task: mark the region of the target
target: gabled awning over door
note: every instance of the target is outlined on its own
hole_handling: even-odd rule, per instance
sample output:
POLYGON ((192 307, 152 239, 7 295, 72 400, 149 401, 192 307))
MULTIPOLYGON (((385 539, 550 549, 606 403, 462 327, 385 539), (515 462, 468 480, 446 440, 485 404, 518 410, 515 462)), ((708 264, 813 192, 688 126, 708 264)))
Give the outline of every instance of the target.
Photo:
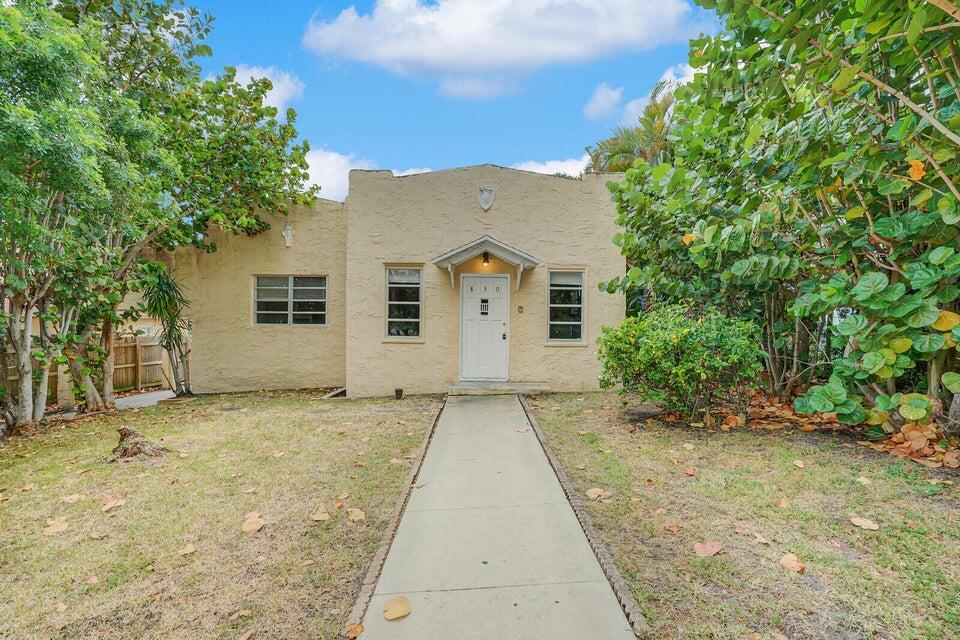
POLYGON ((451 250, 434 259, 433 264, 448 271, 450 275, 451 287, 455 289, 454 268, 486 252, 513 266, 516 270, 516 287, 519 288, 523 271, 533 269, 541 265, 540 261, 530 255, 500 241, 488 235, 484 235, 471 242, 451 250))

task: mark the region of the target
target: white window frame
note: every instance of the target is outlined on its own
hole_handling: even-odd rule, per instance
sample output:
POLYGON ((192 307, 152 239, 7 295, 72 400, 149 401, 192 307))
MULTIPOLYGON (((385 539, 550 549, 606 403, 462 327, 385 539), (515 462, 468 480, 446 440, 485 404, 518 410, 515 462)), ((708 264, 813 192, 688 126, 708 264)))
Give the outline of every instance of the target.
POLYGON ((254 276, 253 288, 254 286, 253 304, 254 324, 263 327, 319 327, 328 325, 328 295, 329 279, 328 275, 298 274, 294 275, 282 274, 258 274, 254 276), (285 302, 281 299, 260 299, 259 294, 260 289, 276 289, 281 287, 260 286, 260 278, 288 278, 285 287, 287 292, 286 305, 286 311, 258 311, 258 302, 285 302), (294 311, 294 302, 324 302, 324 311, 298 312, 294 311), (322 298, 314 299, 294 299, 294 289, 322 289, 322 298), (323 278, 323 287, 294 287, 294 278, 323 278), (294 315, 315 315, 322 314, 322 322, 316 323, 293 323, 294 315), (278 315, 285 312, 287 318, 285 323, 278 323, 260 322, 260 314, 278 315))
POLYGON ((393 264, 385 266, 384 276, 385 280, 384 330, 386 339, 390 341, 409 341, 418 342, 423 340, 423 309, 424 299, 423 266, 419 264, 415 265, 393 264), (403 301, 390 301, 390 288, 409 288, 414 286, 418 288, 418 298, 417 302, 403 301), (390 283, 390 272, 395 270, 410 270, 419 272, 419 281, 414 285, 410 283, 390 283), (417 322, 417 335, 412 336, 400 335, 390 335, 390 322, 417 322), (390 317, 390 305, 402 305, 417 306, 419 310, 417 319, 390 317))
POLYGON ((548 271, 547 286, 547 334, 548 342, 559 343, 582 343, 584 338, 586 311, 585 306, 586 280, 585 269, 569 269, 557 268, 548 271), (553 304, 551 295, 554 290, 563 291, 574 290, 569 286, 553 286, 552 277, 556 273, 563 273, 576 274, 580 276, 580 304, 553 304), (551 321, 551 312, 552 308, 580 308, 580 321, 551 321), (580 336, 576 338, 554 338, 551 334, 551 328, 555 325, 576 325, 580 327, 580 336))

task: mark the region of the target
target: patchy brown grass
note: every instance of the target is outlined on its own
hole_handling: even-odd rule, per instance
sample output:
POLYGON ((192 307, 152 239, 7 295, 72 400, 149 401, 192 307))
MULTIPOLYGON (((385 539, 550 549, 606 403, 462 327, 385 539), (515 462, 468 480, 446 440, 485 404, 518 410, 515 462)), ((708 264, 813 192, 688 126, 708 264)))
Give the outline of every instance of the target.
POLYGON ((581 493, 595 486, 615 492, 609 503, 590 502, 586 510, 608 545, 655 630, 654 638, 937 639, 960 637, 960 493, 957 472, 933 471, 860 446, 838 434, 792 431, 765 432, 740 429, 726 433, 654 421, 650 424, 613 394, 543 396, 530 403, 546 437, 581 493), (693 544, 707 540, 722 542, 724 548, 716 557, 698 558, 693 544), (778 564, 785 553, 795 553, 807 568, 803 574, 792 574, 778 564), (856 515, 880 524, 880 531, 862 530, 849 522, 856 515), (673 523, 683 527, 676 533, 664 528, 673 523), (770 541, 768 546, 757 541, 755 533, 770 541))
POLYGON ((191 403, 133 411, 53 426, 37 437, 12 439, 0 448, 0 638, 112 639, 235 638, 252 629, 256 638, 334 638, 340 630, 399 495, 412 460, 441 401, 435 397, 412 397, 402 400, 324 400, 310 393, 275 393, 206 397, 191 403), (117 440, 116 428, 127 424, 173 450, 161 458, 111 464, 105 462, 117 440), (246 513, 260 512, 267 525, 255 534, 240 531, 246 513), (69 527, 59 534, 44 536, 47 521, 64 517, 69 527), (333 516, 325 523, 312 522, 308 516, 323 502, 333 516), (362 508, 367 518, 361 522, 347 522, 346 507, 362 508), (104 513, 104 501, 121 496, 125 503, 104 513), (346 504, 334 512, 332 501, 347 492, 346 504), (195 546, 194 553, 179 555, 186 544, 195 546), (81 495, 72 505, 62 498, 81 495))

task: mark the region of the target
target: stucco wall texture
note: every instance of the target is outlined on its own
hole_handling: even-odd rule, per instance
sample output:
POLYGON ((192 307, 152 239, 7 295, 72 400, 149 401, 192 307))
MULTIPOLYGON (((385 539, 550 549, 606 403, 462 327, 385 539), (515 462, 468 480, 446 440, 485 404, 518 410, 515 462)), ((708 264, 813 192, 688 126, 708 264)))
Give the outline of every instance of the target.
POLYGON ((614 208, 605 185, 611 176, 588 174, 577 180, 485 165, 395 178, 389 171, 351 171, 347 208, 347 387, 349 395, 364 396, 389 395, 397 386, 409 393, 443 392, 459 377, 460 273, 504 273, 510 275, 509 334, 509 375, 511 380, 546 382, 553 391, 595 390, 600 367, 595 356, 595 342, 602 326, 619 323, 625 312, 624 297, 600 292, 596 283, 624 272, 625 260, 611 240, 616 232, 614 208), (397 342, 385 337, 385 264, 423 266, 423 339, 415 342, 397 342), (583 340, 576 344, 548 342, 547 313, 548 271, 552 269, 584 269, 585 323, 583 340), (538 259, 544 266, 523 273, 517 291, 515 269, 492 256, 487 267, 477 258, 458 269, 452 290, 448 272, 430 264, 435 257, 486 234, 538 259), (481 209, 476 192, 480 186, 495 189, 495 200, 488 212, 481 209))
POLYGON ((219 250, 209 255, 192 250, 177 252, 176 264, 191 299, 193 388, 199 392, 346 386, 350 396, 392 395, 397 386, 409 393, 445 392, 460 375, 460 276, 464 273, 509 275, 509 379, 547 383, 553 391, 595 390, 599 371, 594 344, 602 326, 619 323, 626 311, 623 296, 599 292, 596 283, 622 273, 626 262, 611 239, 616 232, 615 215, 605 183, 614 176, 589 174, 578 180, 484 165, 401 177, 386 171, 352 171, 346 204, 319 199, 313 207, 293 210, 287 219, 274 219, 272 229, 256 237, 214 237, 219 250), (255 275, 326 275, 327 279, 327 326, 271 326, 254 324, 253 292, 255 275), (548 341, 548 274, 550 270, 584 270, 584 338, 577 343, 548 341), (392 266, 422 267, 422 331, 418 340, 386 337, 386 268, 392 266), (452 289, 448 272, 433 265, 432 259, 486 234, 538 259, 543 265, 523 272, 518 291, 515 268, 491 254, 488 266, 478 256, 457 268, 452 289), (493 207, 484 212, 476 195, 481 186, 495 190, 493 207), (286 247, 280 232, 289 224, 294 232, 292 247, 286 247))
POLYGON ((338 387, 345 384, 345 314, 346 212, 343 203, 317 199, 313 207, 294 208, 286 218, 273 218, 271 229, 254 237, 212 234, 217 251, 209 254, 192 249, 177 251, 174 264, 190 301, 189 315, 192 321, 191 352, 191 380, 194 391, 204 393, 254 390, 338 387), (327 325, 258 325, 254 323, 254 284, 256 275, 294 275, 327 276, 327 325), (282 232, 288 224, 294 232, 291 247, 286 247, 282 232))

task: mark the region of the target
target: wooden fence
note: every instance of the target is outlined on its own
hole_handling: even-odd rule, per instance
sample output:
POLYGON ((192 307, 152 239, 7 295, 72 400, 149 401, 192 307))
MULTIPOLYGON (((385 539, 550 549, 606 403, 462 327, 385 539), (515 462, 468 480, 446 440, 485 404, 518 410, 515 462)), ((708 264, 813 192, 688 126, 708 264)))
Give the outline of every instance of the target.
POLYGON ((140 392, 141 388, 167 384, 163 370, 164 361, 163 356, 164 351, 156 337, 150 336, 131 336, 118 339, 114 347, 114 390, 119 391, 136 390, 140 392))
MULTIPOLYGON (((114 349, 114 389, 119 392, 133 390, 139 391, 146 387, 166 385, 167 381, 164 375, 164 351, 155 336, 125 336, 117 339, 114 349)), ((16 396, 16 364, 12 352, 9 352, 8 365, 5 378, 3 382, 6 393, 16 396)), ((50 370, 48 382, 48 402, 56 402, 58 385, 58 368, 54 365, 50 370)), ((95 382, 101 384, 99 378, 95 382)))
MULTIPOLYGON (((7 366, 3 380, 2 380, 4 392, 14 397, 17 395, 17 381, 16 356, 12 349, 8 349, 7 366)), ((52 402, 57 399, 58 375, 57 367, 53 366, 50 370, 48 380, 48 401, 52 402)), ((34 364, 35 370, 39 365, 35 359, 34 364)))

